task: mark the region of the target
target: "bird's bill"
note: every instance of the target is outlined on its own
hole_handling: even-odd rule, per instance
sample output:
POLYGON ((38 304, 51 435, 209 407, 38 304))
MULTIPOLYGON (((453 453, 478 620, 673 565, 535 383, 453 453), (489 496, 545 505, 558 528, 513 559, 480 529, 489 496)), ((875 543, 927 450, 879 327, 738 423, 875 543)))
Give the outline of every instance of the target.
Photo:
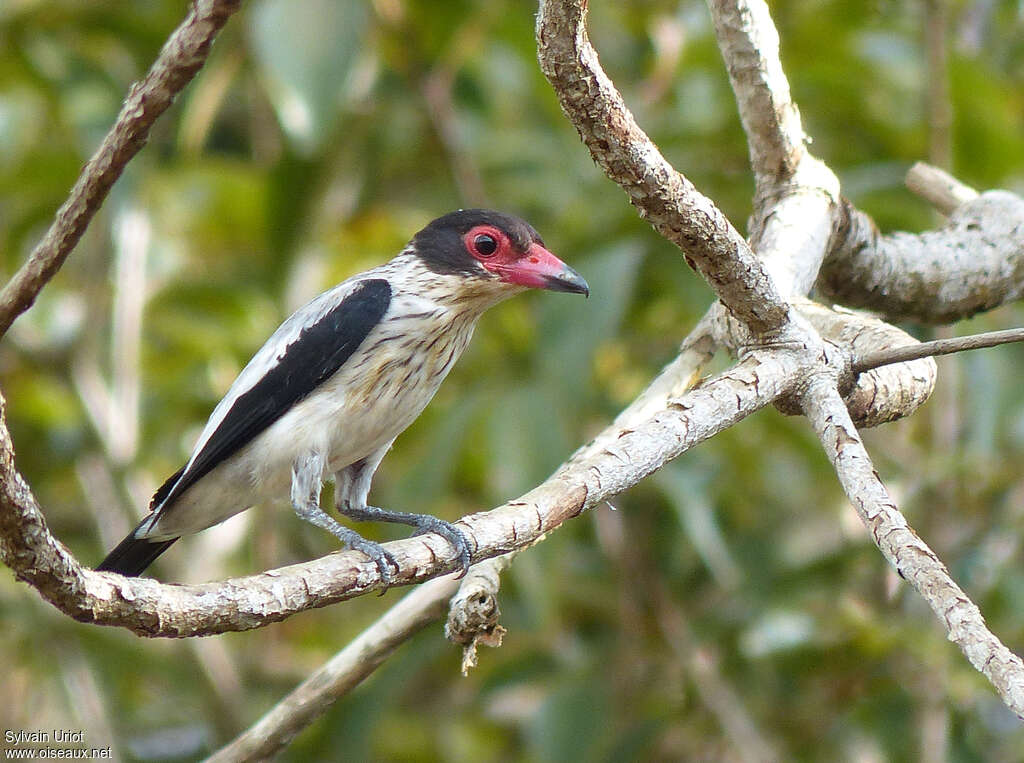
POLYGON ((532 288, 583 294, 589 297, 589 286, 581 275, 541 245, 534 242, 523 256, 510 263, 496 264, 488 268, 506 282, 532 288))

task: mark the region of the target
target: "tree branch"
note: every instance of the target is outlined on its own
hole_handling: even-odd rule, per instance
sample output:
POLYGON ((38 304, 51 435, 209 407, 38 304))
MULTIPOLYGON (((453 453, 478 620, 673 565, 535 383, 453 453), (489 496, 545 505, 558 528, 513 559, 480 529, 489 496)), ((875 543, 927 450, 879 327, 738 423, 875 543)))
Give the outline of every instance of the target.
POLYGON ((923 342, 912 345, 883 349, 876 348, 853 361, 851 369, 854 374, 891 364, 906 362, 923 358, 997 346, 1004 344, 1024 341, 1024 328, 1016 328, 961 337, 954 337, 923 342))
POLYGON ((468 675, 469 669, 478 666, 477 645, 482 644, 493 647, 499 647, 506 630, 499 624, 500 612, 498 601, 498 593, 500 586, 500 576, 519 552, 519 551, 490 559, 470 569, 452 600, 445 626, 445 635, 448 640, 463 646, 462 675, 468 675))
POLYGON ((769 275, 740 233, 733 227, 717 207, 666 161, 662 154, 637 123, 601 66, 585 30, 586 2, 582 0, 541 0, 536 32, 540 66, 559 98, 563 111, 577 129, 598 166, 627 192, 631 202, 658 232, 681 249, 689 262, 699 270, 726 307, 756 335, 780 330, 787 322, 789 309, 769 275))
POLYGON ((779 37, 766 4, 757 0, 708 0, 719 45, 737 102, 743 127, 748 139, 751 162, 758 184, 772 184, 792 177, 806 154, 806 138, 797 108, 791 98, 790 88, 779 57, 779 37))
POLYGON ((4 335, 15 319, 32 305, 40 290, 57 272, 75 246, 112 186, 128 163, 146 143, 151 127, 203 65, 216 35, 240 5, 240 0, 196 0, 182 23, 168 39, 144 80, 133 85, 115 123, 94 155, 84 167, 68 198, 58 211, 50 228, 24 264, 0 293, 0 336, 4 335))
POLYGON ((410 592, 328 662, 281 700, 255 724, 207 759, 207 763, 224 763, 271 758, 285 748, 298 734, 326 712, 331 705, 354 689, 392 654, 402 643, 439 618, 448 602, 449 614, 444 633, 451 640, 464 644, 463 674, 467 673, 467 661, 470 651, 475 657, 475 646, 483 630, 493 631, 498 611, 496 599, 500 573, 506 569, 514 554, 506 554, 474 565, 461 581, 454 573, 427 582, 410 592))
POLYGON ((942 214, 948 216, 960 206, 977 198, 979 194, 976 190, 961 182, 944 170, 924 162, 917 162, 906 172, 905 183, 909 190, 928 201, 942 214))
POLYGON ((804 409, 855 510, 883 555, 926 601, 946 628, 949 639, 957 644, 973 666, 989 679, 1007 706, 1024 720, 1024 662, 1003 645, 987 628, 977 607, 952 579, 946 567, 908 524, 883 485, 835 387, 835 380, 819 373, 811 379, 803 398, 804 409))
POLYGON ((834 173, 805 149, 808 142, 781 63, 778 34, 764 0, 709 0, 719 47, 727 68, 748 143, 755 180, 754 212, 748 228, 751 244, 784 295, 806 296, 813 284, 833 230, 834 211, 839 201, 839 183, 834 173))
MULTIPOLYGON (((919 234, 898 233, 882 236, 868 216, 846 204, 836 238, 818 276, 817 287, 823 296, 850 306, 868 309, 883 315, 888 320, 914 320, 929 324, 949 323, 1021 298, 1024 293, 1024 199, 1005 191, 989 191, 956 207, 944 228, 919 234)), ((960 197, 957 189, 952 189, 942 205, 960 197)))
MULTIPOLYGON (((838 389, 844 358, 809 328, 803 314, 829 313, 810 320, 820 333, 846 348, 913 340, 892 327, 817 306, 795 315, 782 295, 801 297, 810 289, 831 236, 834 252, 818 284, 845 288, 846 267, 868 279, 874 267, 888 267, 876 281, 856 284, 851 292, 883 297, 881 302, 927 309, 930 300, 946 310, 976 311, 991 306, 991 270, 1007 283, 1017 282, 1024 202, 1008 193, 990 193, 960 206, 946 230, 930 234, 880 237, 867 217, 840 201, 836 177, 805 150, 803 130, 778 57, 778 35, 761 0, 710 0, 715 23, 750 144, 758 187, 752 231, 753 250, 716 207, 668 163, 638 125, 600 65, 585 32, 586 0, 542 0, 537 25, 540 65, 594 158, 656 230, 683 250, 741 325, 714 306, 676 359, 614 423, 565 463, 552 478, 514 502, 460 520, 478 562, 529 545, 580 512, 617 495, 690 448, 800 387, 800 407, 811 421, 851 500, 884 555, 930 603, 953 639, 1019 716, 1024 708, 1024 665, 987 630, 979 612, 894 506, 872 467, 838 389), (742 358, 736 367, 688 391, 723 336, 742 358), (926 273, 942 275, 925 289, 899 281, 926 273), (949 284, 973 267, 976 279, 955 294, 949 284), (928 245, 940 253, 926 267, 915 263, 928 245), (742 350, 770 335, 772 349, 742 350), (974 262, 977 247, 989 247, 983 267, 974 262), (1014 239, 1009 252, 992 238, 1014 239), (916 240, 901 249, 901 236, 916 240), (950 280, 949 265, 961 268, 950 280)), ((86 570, 49 532, 39 507, 16 467, 0 399, 0 558, 60 610, 81 621, 126 627, 141 635, 181 637, 261 627, 304 610, 351 598, 382 586, 376 567, 357 552, 343 552, 302 564, 218 583, 180 586, 86 570)), ((0 295, 0 335, 23 312, 62 264, 127 162, 144 145, 150 126, 201 66, 214 36, 238 5, 238 0, 201 0, 165 46, 147 79, 133 89, 113 129, 86 168, 45 238, 0 295)), ((437 616, 452 583, 440 579, 413 592, 214 759, 249 759, 276 753, 335 698, 357 684, 410 635, 437 616)), ((934 385, 934 363, 914 347, 914 364, 863 374, 846 402, 857 412, 856 394, 882 399, 883 406, 855 419, 864 424, 917 408, 934 385)), ((459 566, 454 552, 443 539, 430 534, 387 544, 399 565, 397 585, 422 581, 459 566)), ((963 198, 955 187, 946 198, 963 198)))
MULTIPOLYGON (((195 585, 170 585, 146 578, 131 578, 84 569, 49 531, 34 497, 16 468, 9 432, 0 417, 0 559, 62 611, 79 621, 125 627, 144 636, 177 637, 204 635, 262 627, 308 609, 329 605, 383 587, 377 567, 359 552, 343 551, 310 562, 221 582, 195 585)), ((796 344, 788 350, 754 351, 735 367, 675 400, 634 430, 618 430, 603 449, 558 471, 552 478, 520 498, 495 509, 463 518, 458 522, 470 541, 475 562, 524 547, 578 514, 626 490, 675 457, 793 390, 811 350, 796 344)), ((427 534, 385 545, 400 566, 392 578, 396 585, 420 582, 457 568, 459 561, 454 550, 439 535, 427 534)))
MULTIPOLYGON (((806 149, 807 139, 781 63, 778 34, 764 0, 709 0, 718 42, 726 64, 749 145, 756 182, 753 216, 750 223, 751 243, 781 290, 821 336, 855 354, 859 351, 917 343, 915 339, 897 328, 859 313, 827 308, 805 299, 815 282, 844 208, 836 175, 806 149)), ((895 366, 858 375, 843 396, 857 425, 869 427, 910 415, 931 396, 937 372, 933 361, 928 360, 909 366, 895 366)), ((735 350, 743 347, 744 337, 720 321, 717 336, 735 350)), ((785 412, 798 412, 798 406, 783 405, 785 412)))
MULTIPOLYGON (((860 428, 873 427, 911 415, 930 398, 936 384, 937 366, 930 356, 922 356, 905 364, 885 366, 850 375, 848 384, 844 377, 840 390, 854 424, 860 428)), ((919 346, 918 340, 900 329, 870 316, 839 308, 830 309, 808 300, 794 301, 794 306, 824 338, 843 349, 849 359, 878 351, 919 346)), ((798 404, 794 409, 784 408, 786 413, 802 413, 798 404)))
MULTIPOLYGON (((481 626, 479 614, 486 609, 496 618, 497 610, 496 598, 500 572, 506 568, 513 555, 509 554, 487 560, 472 567, 466 577, 460 580, 454 573, 426 582, 408 594, 351 642, 334 657, 281 700, 255 724, 208 758, 207 763, 225 763, 271 758, 284 749, 298 734, 326 712, 331 705, 350 692, 383 663, 400 645, 441 616, 447 603, 450 610, 445 630, 447 638, 466 644, 472 640, 474 655, 476 640, 470 633, 478 634, 481 626)), ((463 674, 467 670, 464 657, 463 674)))

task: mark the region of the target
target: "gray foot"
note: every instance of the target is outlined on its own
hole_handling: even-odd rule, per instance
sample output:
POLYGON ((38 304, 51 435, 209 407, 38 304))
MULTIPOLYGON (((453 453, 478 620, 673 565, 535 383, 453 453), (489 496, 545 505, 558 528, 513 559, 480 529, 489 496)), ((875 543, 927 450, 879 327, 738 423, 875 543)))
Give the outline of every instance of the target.
POLYGON ((373 521, 405 524, 416 528, 414 536, 432 532, 444 537, 458 553, 461 570, 461 576, 465 576, 470 566, 471 553, 467 539, 464 533, 452 524, 430 515, 393 511, 370 506, 362 507, 337 507, 341 514, 358 521, 373 521))

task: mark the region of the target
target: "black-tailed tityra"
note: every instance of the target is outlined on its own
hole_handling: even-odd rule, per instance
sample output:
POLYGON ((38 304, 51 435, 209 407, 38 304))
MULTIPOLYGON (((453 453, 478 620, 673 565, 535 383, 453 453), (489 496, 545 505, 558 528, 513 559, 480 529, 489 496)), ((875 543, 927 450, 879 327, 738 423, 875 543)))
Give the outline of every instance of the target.
POLYGON ((258 503, 289 502, 300 517, 333 533, 345 546, 362 551, 375 562, 387 582, 392 559, 381 547, 340 524, 319 506, 322 482, 334 476, 336 509, 351 519, 397 522, 442 535, 458 550, 464 570, 471 556, 464 534, 449 523, 431 516, 385 510, 366 505, 372 476, 396 437, 417 418, 468 344, 477 320, 487 308, 529 287, 589 294, 585 280, 545 248, 537 232, 521 219, 490 210, 472 209, 453 212, 429 223, 392 261, 350 278, 306 304, 284 322, 245 367, 211 415, 186 464, 154 494, 148 515, 96 568, 137 576, 179 537, 208 528, 258 503))

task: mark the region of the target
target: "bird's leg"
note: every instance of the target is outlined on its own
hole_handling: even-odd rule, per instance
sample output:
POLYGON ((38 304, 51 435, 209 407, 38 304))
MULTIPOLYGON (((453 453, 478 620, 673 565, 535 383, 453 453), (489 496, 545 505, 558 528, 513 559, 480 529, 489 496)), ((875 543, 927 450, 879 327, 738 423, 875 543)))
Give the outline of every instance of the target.
POLYGON ((323 474, 326 461, 322 454, 310 453, 295 460, 292 469, 291 499, 294 510, 299 517, 333 534, 347 547, 362 552, 376 564, 385 585, 390 584, 391 578, 390 563, 398 570, 398 564, 392 556, 377 543, 364 539, 354 530, 344 527, 320 507, 320 494, 323 482, 323 474))
POLYGON ((336 508, 339 513, 356 521, 378 521, 405 524, 416 528, 415 535, 433 532, 445 538, 458 553, 463 576, 470 566, 470 548, 464 533, 452 524, 430 515, 393 511, 367 505, 367 499, 373 474, 390 446, 389 442, 385 447, 365 458, 339 471, 335 478, 335 494, 336 508))

